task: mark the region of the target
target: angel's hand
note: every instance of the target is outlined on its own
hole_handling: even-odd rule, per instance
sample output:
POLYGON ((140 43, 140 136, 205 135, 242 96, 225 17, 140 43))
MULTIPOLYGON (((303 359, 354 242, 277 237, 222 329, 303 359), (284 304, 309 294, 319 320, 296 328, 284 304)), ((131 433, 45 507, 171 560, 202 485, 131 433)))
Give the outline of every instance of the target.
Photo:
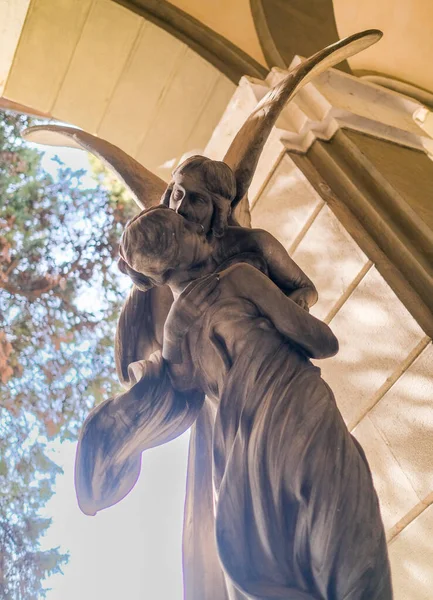
POLYGON ((201 279, 188 293, 184 294, 177 299, 174 310, 170 311, 165 325, 164 336, 166 333, 171 337, 181 337, 185 335, 189 329, 204 313, 213 303, 217 298, 220 292, 217 288, 219 280, 219 274, 212 274, 201 279))
POLYGON ((212 274, 203 278, 188 292, 177 299, 167 318, 164 328, 163 357, 168 361, 175 363, 181 363, 181 352, 182 340, 190 328, 205 312, 214 302, 218 298, 220 291, 218 290, 219 274, 212 274))
POLYGON ((311 291, 310 288, 299 288, 289 294, 288 293, 288 297, 302 308, 308 312, 309 312, 310 300, 311 291))

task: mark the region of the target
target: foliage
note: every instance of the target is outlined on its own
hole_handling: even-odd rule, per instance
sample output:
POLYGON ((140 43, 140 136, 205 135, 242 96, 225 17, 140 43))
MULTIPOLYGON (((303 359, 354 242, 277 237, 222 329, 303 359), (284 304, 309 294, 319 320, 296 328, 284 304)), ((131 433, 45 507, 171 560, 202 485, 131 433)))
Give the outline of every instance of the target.
POLYGON ((3 411, 0 429, 1 457, 0 462, 0 536, 1 540, 0 569, 0 598, 5 599, 39 599, 43 593, 41 582, 47 575, 59 571, 68 558, 56 549, 42 552, 39 548, 39 539, 50 525, 50 519, 39 517, 39 510, 52 494, 52 487, 56 475, 60 470, 44 453, 45 445, 35 437, 33 428, 24 416, 17 418, 3 411))
POLYGON ((50 496, 57 468, 44 454, 44 439, 56 437, 73 439, 90 407, 118 391, 112 349, 115 324, 124 293, 119 292, 119 278, 116 263, 119 236, 125 223, 136 211, 120 189, 111 195, 104 187, 104 170, 98 168, 96 187, 85 190, 82 181, 84 172, 74 172, 58 160, 58 174, 55 180, 41 168, 41 152, 27 146, 20 138, 21 129, 31 124, 29 117, 0 112, 0 547, 0 597, 10 599, 41 597, 43 593, 41 581, 46 574, 59 568, 64 559, 56 550, 49 552, 38 552, 38 539, 50 523, 38 517, 38 511, 50 496))

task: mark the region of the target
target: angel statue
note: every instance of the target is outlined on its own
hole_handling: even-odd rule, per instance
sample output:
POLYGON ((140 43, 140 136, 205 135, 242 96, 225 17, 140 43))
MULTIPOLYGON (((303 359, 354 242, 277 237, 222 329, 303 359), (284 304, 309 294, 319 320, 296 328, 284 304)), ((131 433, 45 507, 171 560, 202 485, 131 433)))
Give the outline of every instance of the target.
POLYGON ((75 482, 79 506, 89 516, 121 500, 133 487, 139 477, 142 451, 173 439, 191 427, 183 548, 185 600, 392 600, 392 593, 385 535, 371 475, 364 452, 345 426, 332 392, 311 360, 334 356, 339 345, 330 328, 307 311, 318 298, 313 284, 269 233, 249 228, 247 192, 264 144, 286 102, 315 75, 377 41, 382 33, 371 29, 342 40, 301 63, 264 97, 236 136, 222 163, 195 156, 178 166, 168 187, 119 149, 84 132, 61 126, 42 127, 48 133, 62 133, 104 159, 134 191, 143 210, 127 224, 121 241, 119 266, 134 283, 119 320, 116 343, 118 374, 127 391, 94 407, 83 425, 77 449, 75 482))

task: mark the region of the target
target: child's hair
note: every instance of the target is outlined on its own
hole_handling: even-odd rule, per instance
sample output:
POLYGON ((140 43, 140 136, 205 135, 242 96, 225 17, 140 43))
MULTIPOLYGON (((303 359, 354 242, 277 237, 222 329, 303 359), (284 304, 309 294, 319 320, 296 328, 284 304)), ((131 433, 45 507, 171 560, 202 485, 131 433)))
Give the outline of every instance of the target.
POLYGON ((131 268, 121 256, 118 260, 118 267, 121 272, 129 277, 137 288, 144 292, 155 286, 151 278, 145 276, 131 268))
POLYGON ((120 257, 118 264, 120 270, 129 276, 135 285, 142 291, 146 291, 155 285, 151 277, 146 274, 146 266, 150 267, 155 265, 162 266, 161 275, 163 279, 166 272, 176 267, 179 254, 179 247, 176 237, 177 224, 175 219, 180 218, 173 211, 167 210, 165 206, 160 205, 142 212, 128 224, 122 236, 119 249, 120 257), (140 273, 135 267, 139 263, 140 273), (140 216, 140 223, 136 220, 140 216))

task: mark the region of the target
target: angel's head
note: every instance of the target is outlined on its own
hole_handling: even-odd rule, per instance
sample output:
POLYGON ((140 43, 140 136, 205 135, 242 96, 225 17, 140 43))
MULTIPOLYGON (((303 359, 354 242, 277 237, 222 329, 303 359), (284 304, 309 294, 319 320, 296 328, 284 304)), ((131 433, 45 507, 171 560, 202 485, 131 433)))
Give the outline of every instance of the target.
POLYGON ((162 199, 162 203, 171 208, 190 221, 201 225, 206 235, 211 231, 218 237, 222 236, 226 228, 231 211, 231 205, 236 193, 236 181, 233 172, 229 166, 223 162, 214 160, 201 156, 192 156, 184 161, 181 165, 176 168, 172 174, 172 179, 162 199))
POLYGON ((187 220, 179 214, 163 205, 159 205, 150 209, 143 211, 128 224, 123 234, 120 246, 120 256, 119 267, 124 273, 128 274, 139 289, 145 290, 156 285, 163 285, 169 282, 171 274, 193 271, 199 271, 201 265, 205 264, 211 254, 212 250, 201 225, 187 220))

